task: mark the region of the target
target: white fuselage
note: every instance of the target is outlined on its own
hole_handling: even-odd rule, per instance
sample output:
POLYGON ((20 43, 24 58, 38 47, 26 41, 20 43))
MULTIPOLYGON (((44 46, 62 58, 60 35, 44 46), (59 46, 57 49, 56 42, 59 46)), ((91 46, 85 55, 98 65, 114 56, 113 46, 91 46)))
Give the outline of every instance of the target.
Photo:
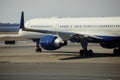
MULTIPOLYGON (((34 19, 30 20, 25 23, 25 27, 26 29, 39 30, 57 31, 60 32, 67 32, 79 34, 91 35, 104 36, 120 36, 120 17, 100 17, 96 18, 42 18, 34 19)), ((43 35, 46 35, 42 33, 32 32, 24 31, 20 30, 19 33, 21 35, 27 36, 31 38, 39 38, 43 35)))

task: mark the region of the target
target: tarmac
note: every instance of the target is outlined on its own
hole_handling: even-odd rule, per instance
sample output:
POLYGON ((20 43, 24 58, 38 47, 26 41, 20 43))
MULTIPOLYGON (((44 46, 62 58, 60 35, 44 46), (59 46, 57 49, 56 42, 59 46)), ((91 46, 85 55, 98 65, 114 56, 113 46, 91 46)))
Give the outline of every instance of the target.
POLYGON ((94 51, 94 55, 93 57, 85 56, 84 57, 79 55, 79 51, 81 48, 80 44, 76 44, 71 43, 67 46, 63 47, 60 49, 54 51, 50 51, 44 50, 40 53, 36 53, 35 50, 35 43, 34 43, 30 41, 16 41, 18 42, 14 45, 5 45, 1 40, 0 45, 0 80, 120 80, 120 57, 118 56, 113 56, 112 51, 114 50, 110 49, 105 49, 100 47, 99 44, 89 44, 88 48, 93 50, 94 51))

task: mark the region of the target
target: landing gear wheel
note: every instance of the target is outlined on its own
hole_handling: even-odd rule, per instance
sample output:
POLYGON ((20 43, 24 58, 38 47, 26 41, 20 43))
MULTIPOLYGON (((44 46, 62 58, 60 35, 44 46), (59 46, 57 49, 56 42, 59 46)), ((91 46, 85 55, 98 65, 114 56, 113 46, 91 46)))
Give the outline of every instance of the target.
POLYGON ((35 50, 38 54, 38 52, 42 52, 42 49, 40 48, 39 41, 36 42, 36 49, 35 50))
POLYGON ((91 49, 89 51, 88 50, 89 56, 93 56, 93 51, 91 49))
POLYGON ((114 56, 120 56, 120 49, 114 49, 113 54, 114 52, 114 56))
POLYGON ((80 53, 79 51, 80 56, 84 56, 84 50, 80 50, 80 53))
POLYGON ((80 56, 93 56, 93 51, 91 50, 80 50, 79 54, 80 52, 80 56))
POLYGON ((42 49, 41 48, 37 48, 36 50, 35 48, 36 52, 42 52, 42 49))

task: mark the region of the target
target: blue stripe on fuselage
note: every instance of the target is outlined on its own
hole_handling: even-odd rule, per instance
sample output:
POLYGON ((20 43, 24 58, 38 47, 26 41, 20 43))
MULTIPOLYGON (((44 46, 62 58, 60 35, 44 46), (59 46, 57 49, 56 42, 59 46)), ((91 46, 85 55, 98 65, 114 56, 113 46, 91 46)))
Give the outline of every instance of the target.
POLYGON ((104 41, 120 41, 120 37, 116 36, 96 36, 99 37, 104 41))

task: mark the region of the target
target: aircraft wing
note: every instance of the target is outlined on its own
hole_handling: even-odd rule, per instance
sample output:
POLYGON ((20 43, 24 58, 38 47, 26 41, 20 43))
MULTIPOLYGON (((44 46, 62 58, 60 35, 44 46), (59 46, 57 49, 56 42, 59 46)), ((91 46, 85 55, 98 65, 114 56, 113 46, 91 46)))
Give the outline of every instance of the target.
POLYGON ((6 40, 24 40, 26 39, 21 37, 17 34, 0 34, 0 39, 1 41, 6 40))
POLYGON ((79 38, 84 38, 82 37, 89 38, 87 37, 92 38, 93 38, 101 40, 103 39, 94 35, 85 34, 81 33, 69 32, 61 31, 57 31, 49 30, 51 31, 47 30, 38 30, 26 29, 25 27, 25 31, 29 31, 36 32, 49 34, 58 35, 64 40, 68 40, 73 37, 73 39, 75 35, 76 36, 77 34, 77 38, 79 35, 79 38))

